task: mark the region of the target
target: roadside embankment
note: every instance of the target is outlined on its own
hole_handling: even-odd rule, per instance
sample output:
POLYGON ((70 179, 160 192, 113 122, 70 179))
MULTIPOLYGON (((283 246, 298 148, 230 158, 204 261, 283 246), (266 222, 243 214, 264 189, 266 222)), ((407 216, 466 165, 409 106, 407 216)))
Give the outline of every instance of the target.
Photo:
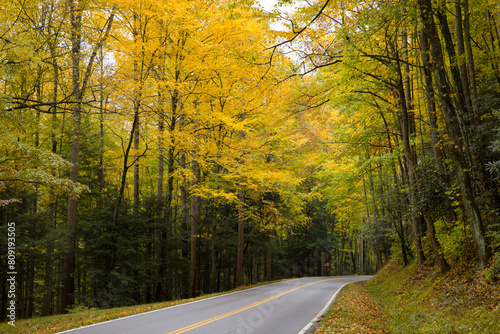
POLYGON ((500 332, 500 282, 488 275, 488 269, 479 272, 473 265, 464 265, 453 268, 446 274, 440 274, 437 267, 412 264, 405 267, 392 261, 368 282, 352 284, 346 287, 317 328, 315 333, 398 333, 405 334, 420 333, 445 334, 466 333, 496 334, 500 332))

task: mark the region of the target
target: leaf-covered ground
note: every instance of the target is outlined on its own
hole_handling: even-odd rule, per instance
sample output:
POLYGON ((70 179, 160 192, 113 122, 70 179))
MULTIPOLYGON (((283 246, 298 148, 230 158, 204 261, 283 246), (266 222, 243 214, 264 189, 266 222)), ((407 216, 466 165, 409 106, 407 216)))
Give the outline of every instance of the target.
POLYGON ((393 262, 382 270, 368 282, 348 285, 341 293, 329 312, 318 327, 315 333, 383 333, 406 334, 459 334, 463 333, 496 334, 500 333, 500 280, 488 280, 488 268, 482 271, 475 269, 473 265, 457 265, 445 275, 439 273, 439 268, 432 266, 418 266, 414 264, 404 267, 393 262))
POLYGON ((356 282, 345 287, 341 292, 335 302, 316 329, 315 333, 319 334, 340 333, 364 333, 368 334, 377 333, 390 333, 385 329, 386 316, 377 305, 373 297, 368 293, 364 287, 365 282, 356 282))

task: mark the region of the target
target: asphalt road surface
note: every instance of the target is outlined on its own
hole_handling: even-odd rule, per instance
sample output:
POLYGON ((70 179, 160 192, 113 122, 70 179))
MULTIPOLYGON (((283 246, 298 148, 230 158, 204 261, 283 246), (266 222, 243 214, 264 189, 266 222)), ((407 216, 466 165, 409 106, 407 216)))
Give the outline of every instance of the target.
POLYGON ((66 331, 60 333, 83 334, 178 334, 182 333, 195 334, 299 334, 310 333, 314 328, 313 324, 318 314, 325 311, 337 292, 347 283, 369 279, 372 276, 341 276, 339 277, 317 277, 294 279, 249 289, 175 306, 66 331))

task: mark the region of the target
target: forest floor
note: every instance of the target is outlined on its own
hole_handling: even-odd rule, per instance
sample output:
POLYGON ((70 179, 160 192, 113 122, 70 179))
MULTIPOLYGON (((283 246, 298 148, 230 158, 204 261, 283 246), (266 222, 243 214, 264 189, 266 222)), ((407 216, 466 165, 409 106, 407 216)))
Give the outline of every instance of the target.
POLYGON ((444 275, 439 273, 438 267, 412 264, 405 267, 392 262, 369 281, 356 283, 346 286, 316 329, 315 334, 344 333, 396 333, 406 334, 427 333, 431 334, 444 333, 448 334, 467 333, 496 334, 500 333, 500 281, 488 279, 487 271, 477 271, 472 265, 457 266, 444 275))

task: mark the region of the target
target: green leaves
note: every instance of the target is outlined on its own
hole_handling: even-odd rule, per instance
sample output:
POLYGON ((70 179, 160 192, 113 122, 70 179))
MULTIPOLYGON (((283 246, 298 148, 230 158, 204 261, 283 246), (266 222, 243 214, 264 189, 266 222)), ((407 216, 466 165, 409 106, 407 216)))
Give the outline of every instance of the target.
POLYGON ((28 144, 11 139, 7 139, 0 143, 0 181, 4 190, 7 187, 13 187, 22 190, 30 190, 34 191, 38 187, 43 187, 51 190, 58 194, 67 193, 73 196, 79 196, 81 193, 89 190, 89 188, 79 183, 74 183, 66 179, 57 176, 60 170, 68 168, 70 164, 59 156, 48 151, 34 147, 28 144))

